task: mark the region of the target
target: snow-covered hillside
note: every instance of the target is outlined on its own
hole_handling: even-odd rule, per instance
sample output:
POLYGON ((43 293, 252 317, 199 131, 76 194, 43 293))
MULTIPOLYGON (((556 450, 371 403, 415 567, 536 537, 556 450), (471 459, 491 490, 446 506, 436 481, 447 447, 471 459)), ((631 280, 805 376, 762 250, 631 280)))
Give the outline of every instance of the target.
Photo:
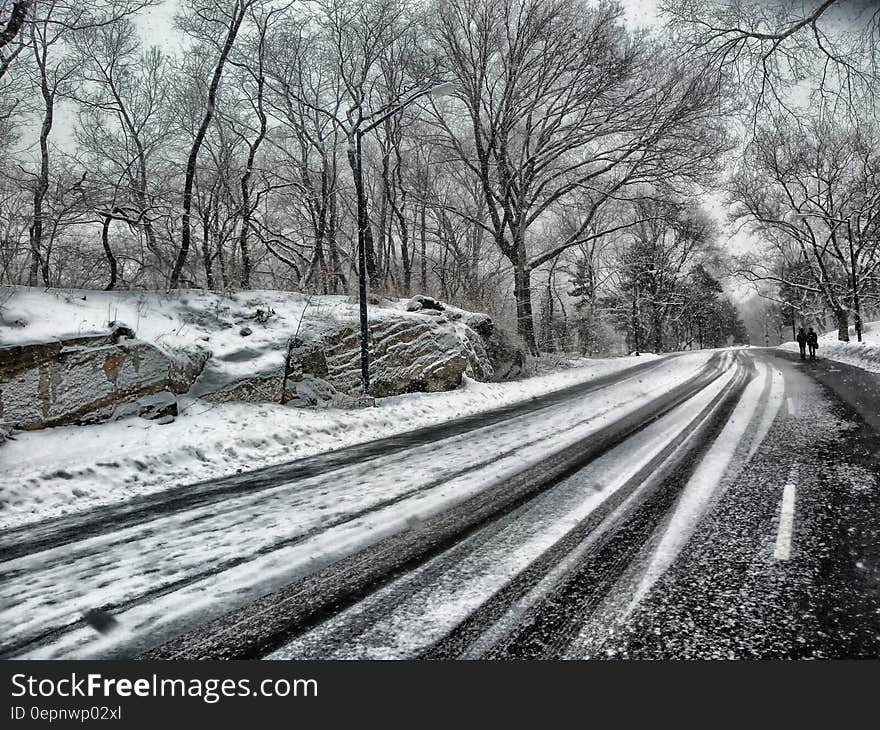
MULTIPOLYGON (((206 376, 216 383, 276 370, 283 366, 288 338, 297 333, 304 334, 333 324, 357 320, 358 303, 346 296, 310 296, 293 292, 271 291, 253 291, 225 294, 195 290, 182 290, 169 293, 150 291, 45 290, 38 288, 6 288, 0 300, 0 345, 26 344, 107 331, 110 322, 121 322, 133 329, 137 337, 172 355, 180 349, 203 349, 213 353, 206 367, 206 376)), ((389 315, 419 317, 405 312, 405 301, 382 300, 380 305, 370 305, 370 317, 375 320, 389 315)))
MULTIPOLYGON (((855 366, 871 372, 880 373, 880 320, 863 324, 862 342, 858 342, 853 327, 850 328, 850 342, 838 341, 836 329, 827 333, 820 335, 817 356, 855 366)), ((780 348, 795 352, 799 351, 798 344, 794 341, 782 344, 780 348)))

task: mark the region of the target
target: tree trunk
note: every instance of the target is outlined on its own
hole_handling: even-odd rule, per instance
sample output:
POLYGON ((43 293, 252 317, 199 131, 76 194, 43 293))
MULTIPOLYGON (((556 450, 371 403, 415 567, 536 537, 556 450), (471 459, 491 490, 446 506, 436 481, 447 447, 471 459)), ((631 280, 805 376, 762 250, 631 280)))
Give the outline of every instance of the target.
POLYGON ((533 315, 531 297, 530 272, 526 267, 522 256, 514 262, 515 279, 514 284, 514 294, 516 302, 517 316, 517 332, 524 342, 530 354, 537 355, 538 350, 535 338, 533 315))
POLYGON ((239 247, 242 258, 241 286, 245 289, 251 288, 251 279, 252 263, 249 245, 249 236, 254 209, 251 203, 250 180, 258 151, 267 135, 268 119, 264 109, 265 71, 264 63, 265 59, 265 50, 266 30, 264 26, 261 30, 259 45, 256 104, 256 110, 259 121, 258 135, 254 141, 249 147, 246 169, 241 179, 240 184, 243 217, 239 241, 239 247))
POLYGON ((426 204, 422 202, 420 210, 420 220, 419 224, 420 228, 420 287, 423 294, 427 294, 427 266, 426 243, 427 234, 426 215, 426 204))
POLYGON ((338 215, 336 201, 336 193, 335 189, 329 193, 328 202, 328 227, 326 237, 329 253, 332 276, 330 278, 330 294, 336 294, 339 290, 340 284, 343 291, 347 290, 348 286, 347 278, 342 270, 342 264, 337 245, 336 238, 338 215))
POLYGON ((110 280, 105 290, 110 291, 115 288, 117 281, 117 276, 118 270, 117 261, 113 253, 109 243, 109 229, 112 218, 109 216, 105 216, 102 227, 102 244, 108 263, 110 271, 110 280))
POLYGON ((203 212, 201 216, 202 218, 202 251, 203 263, 206 279, 206 285, 209 290, 214 291, 215 285, 212 264, 212 255, 210 249, 210 223, 208 214, 203 212))
POLYGON ((384 287, 388 271, 392 264, 390 257, 386 255, 388 251, 389 227, 389 209, 390 183, 388 179, 389 163, 389 157, 386 152, 382 157, 381 194, 379 208, 379 220, 377 225, 378 237, 376 244, 377 258, 376 267, 381 279, 376 279, 380 286, 384 287))
MULTIPOLYGON (((13 41, 22 29, 24 25, 30 7, 34 4, 35 0, 20 0, 13 3, 11 15, 5 26, 0 32, 0 50, 13 41)), ((14 51, 4 56, 0 61, 0 80, 5 75, 13 58, 18 54, 14 51)))
POLYGON ((189 252, 191 237, 190 225, 194 183, 199 152, 214 116, 216 106, 217 92, 222 76, 224 67, 244 18, 248 3, 243 3, 237 7, 236 14, 231 23, 209 87, 206 110, 198 129, 187 161, 183 197, 183 207, 181 245, 169 281, 169 289, 177 288, 189 252))
POLYGON ((848 326, 848 313, 846 309, 837 309, 835 312, 838 330, 838 340, 846 342, 849 341, 848 326))
POLYGON ((49 187, 49 150, 48 141, 53 127, 54 117, 54 95, 50 89, 46 67, 46 50, 42 49, 41 56, 36 33, 32 30, 31 37, 40 71, 40 89, 44 104, 44 112, 39 139, 40 157, 40 169, 33 197, 33 223, 30 231, 31 253, 32 258, 28 280, 29 286, 37 286, 37 271, 42 271, 44 285, 49 287, 48 272, 49 266, 48 255, 44 258, 42 254, 43 225, 44 219, 43 203, 49 187))
POLYGON ((655 309, 653 317, 653 326, 654 352, 659 355, 663 350, 663 314, 657 311, 659 305, 654 305, 655 309))

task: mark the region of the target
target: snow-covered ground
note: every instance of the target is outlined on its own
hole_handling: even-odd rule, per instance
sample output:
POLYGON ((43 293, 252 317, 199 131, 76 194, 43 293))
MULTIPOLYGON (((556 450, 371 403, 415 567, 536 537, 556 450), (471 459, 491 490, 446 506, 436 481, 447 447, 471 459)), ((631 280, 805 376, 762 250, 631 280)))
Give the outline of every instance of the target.
MULTIPOLYGON (((862 342, 857 341, 854 328, 850 328, 850 342, 842 342, 837 339, 837 329, 820 335, 817 356, 858 367, 871 372, 880 373, 880 320, 863 324, 862 342)), ((798 344, 794 340, 781 345, 781 349, 798 352, 798 344)))
POLYGON ((8 527, 86 509, 181 485, 299 458, 515 403, 633 366, 652 356, 583 360, 574 368, 555 373, 507 383, 482 383, 467 379, 460 390, 442 393, 404 395, 379 400, 376 408, 352 411, 336 409, 306 410, 271 404, 230 403, 212 404, 196 400, 172 423, 162 425, 136 418, 95 425, 62 427, 18 434, 0 448, 0 495, 0 527, 8 527))
MULTIPOLYGON (((480 429, 467 439, 453 437, 290 483, 157 517, 151 520, 8 561, 6 571, 17 578, 6 582, 0 595, 0 622, 9 628, 7 641, 20 645, 46 631, 76 622, 82 611, 97 606, 111 606, 122 625, 139 640, 177 632, 196 617, 202 622, 379 540, 408 528, 518 474, 526 465, 535 464, 626 416, 699 373, 713 353, 699 352, 662 362, 648 372, 635 374, 579 399, 549 407, 537 418, 528 414, 480 429)), ((95 642, 92 629, 75 627, 30 656, 85 656, 108 648, 95 642)), ((496 393, 496 403, 509 396, 509 389, 527 388, 519 394, 535 393, 535 380, 517 383, 475 386, 478 393, 496 393)), ((588 374, 591 369, 567 371, 539 381, 560 386, 588 374)), ((470 383, 463 392, 401 399, 427 403, 469 396, 470 383)), ((654 452, 649 448, 645 455, 629 453, 631 467, 654 452)), ((719 375, 732 365, 731 353, 720 363, 719 375)), ((126 643, 128 634, 113 632, 111 641, 126 643)), ((670 435, 675 431, 668 420, 663 425, 670 435)), ((711 398, 719 386, 714 384, 705 396, 711 398)))

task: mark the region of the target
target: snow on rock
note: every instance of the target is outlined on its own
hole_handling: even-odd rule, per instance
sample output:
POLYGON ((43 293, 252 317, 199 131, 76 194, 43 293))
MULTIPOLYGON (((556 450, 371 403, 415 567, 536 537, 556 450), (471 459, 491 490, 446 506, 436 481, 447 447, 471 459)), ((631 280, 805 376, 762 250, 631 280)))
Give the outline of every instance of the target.
POLYGON ((126 327, 117 325, 107 334, 56 340, 47 343, 0 346, 0 419, 10 426, 20 429, 31 429, 108 419, 118 406, 167 389, 188 388, 200 366, 187 359, 171 358, 150 344, 131 338, 132 332, 126 327))
MULTIPOLYGON (((46 290, 9 287, 0 316, 0 346, 41 350, 82 338, 84 333, 104 333, 111 322, 127 321, 141 343, 136 354, 111 354, 135 365, 125 387, 108 390, 104 381, 91 388, 101 363, 80 363, 90 374, 81 389, 66 382, 48 391, 41 383, 58 383, 57 377, 37 371, 29 376, 33 383, 6 382, 4 388, 16 402, 52 412, 57 394, 79 390, 101 393, 91 413, 85 403, 58 405, 62 414, 105 418, 116 405, 167 387, 177 392, 188 391, 195 375, 199 376, 189 395, 217 402, 247 401, 347 407, 369 404, 360 397, 360 348, 357 303, 344 296, 312 296, 276 291, 253 291, 227 295, 198 291, 162 292, 110 292, 46 290), (151 365, 141 376, 141 362, 151 365)), ((522 353, 516 345, 495 330, 488 315, 470 313, 419 295, 419 311, 409 312, 407 302, 382 300, 370 307, 371 363, 371 396, 386 396, 415 391, 434 392, 458 387, 464 374, 480 381, 521 376, 522 353)), ((76 422, 49 418, 49 413, 13 419, 22 428, 76 422)))
POLYGON ((405 304, 406 311, 415 312, 425 310, 434 310, 442 312, 446 309, 443 303, 431 297, 420 295, 416 295, 405 304))
MULTIPOLYGON (((880 321, 864 323, 863 328, 862 342, 858 342, 853 327, 850 328, 850 340, 846 342, 838 340, 837 328, 819 337, 819 347, 816 356, 861 368, 870 372, 880 373, 880 321)), ((797 342, 791 341, 779 346, 783 349, 795 352, 799 350, 797 342)))

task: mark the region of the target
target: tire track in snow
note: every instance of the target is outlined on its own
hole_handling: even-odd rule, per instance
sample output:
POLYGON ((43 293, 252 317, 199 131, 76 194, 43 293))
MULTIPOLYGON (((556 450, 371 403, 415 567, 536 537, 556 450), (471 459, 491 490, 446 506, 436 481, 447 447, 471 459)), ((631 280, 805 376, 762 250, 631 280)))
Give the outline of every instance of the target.
POLYGON ((99 507, 84 513, 63 516, 6 530, 0 540, 0 556, 7 560, 120 529, 165 515, 226 500, 237 495, 254 493, 341 469, 345 467, 408 450, 419 444, 462 435, 515 418, 547 409, 573 398, 584 396, 645 375, 651 370, 661 367, 680 354, 669 356, 606 375, 526 401, 434 425, 282 464, 278 464, 209 481, 172 487, 164 491, 134 498, 124 503, 99 507))
POLYGON ((406 658, 419 654, 435 658, 439 652, 424 653, 431 645, 453 631, 459 623, 478 611, 510 582, 529 572, 528 583, 539 582, 542 571, 553 582, 558 579, 554 566, 582 542, 584 532, 588 542, 597 537, 603 514, 612 513, 655 471, 658 462, 668 461, 715 407, 720 394, 728 389, 733 373, 710 384, 692 398, 573 475, 418 568, 396 580, 272 654, 269 658, 406 658))
POLYGON ((591 655, 595 646, 602 641, 610 628, 625 621, 652 589, 657 580, 669 569, 703 518, 720 497, 726 487, 756 451, 783 402, 784 384, 781 378, 773 379, 764 363, 754 362, 758 372, 747 386, 729 419, 687 482, 662 530, 658 530, 646 546, 648 553, 643 565, 636 564, 620 579, 598 609, 585 623, 578 636, 567 649, 566 658, 580 658, 591 655), (734 458, 748 439, 747 431, 762 401, 765 401, 765 410, 750 444, 750 450, 739 463, 733 463, 734 458))

